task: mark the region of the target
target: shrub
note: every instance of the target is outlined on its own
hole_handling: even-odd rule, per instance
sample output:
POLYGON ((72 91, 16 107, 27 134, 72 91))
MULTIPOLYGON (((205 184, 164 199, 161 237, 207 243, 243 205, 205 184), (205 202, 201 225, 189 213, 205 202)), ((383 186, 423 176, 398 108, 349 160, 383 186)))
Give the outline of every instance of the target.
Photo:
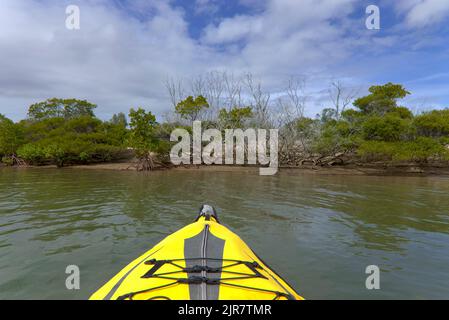
POLYGON ((357 140, 357 136, 350 135, 350 128, 343 122, 338 122, 334 124, 329 124, 324 127, 320 135, 314 140, 312 148, 313 152, 323 155, 329 155, 334 154, 338 152, 343 152, 355 149, 358 143, 357 140))
POLYGON ((24 141, 24 137, 22 128, 11 120, 7 118, 0 114, 0 156, 10 156, 16 154, 18 148, 22 145, 24 141))
POLYGON ((372 114, 383 115, 397 108, 397 100, 405 97, 410 94, 403 86, 399 84, 388 83, 380 86, 372 86, 369 88, 370 94, 366 96, 356 99, 353 103, 354 106, 358 108, 365 114, 372 114))
POLYGON ((394 115, 402 119, 413 119, 413 114, 408 108, 404 107, 395 107, 388 113, 394 115))
POLYGON ((17 153, 19 157, 26 161, 27 162, 34 165, 42 165, 45 160, 45 152, 44 148, 37 144, 31 144, 33 143, 29 144, 26 144, 20 148, 19 149, 17 153))
POLYGON ((101 162, 111 161, 120 158, 125 150, 120 147, 103 144, 97 144, 90 141, 84 141, 81 139, 71 139, 69 140, 61 139, 53 141, 47 140, 43 140, 37 143, 29 143, 20 148, 18 152, 19 157, 20 157, 29 163, 35 165, 40 165, 48 163, 53 163, 60 167, 72 164, 81 164, 101 162))
POLYGON ((10 156, 4 156, 3 158, 2 156, 1 162, 6 165, 9 166, 13 166, 14 164, 14 159, 10 156))
POLYGON ((341 113, 341 118, 349 122, 356 122, 364 118, 364 114, 360 111, 359 111, 352 109, 347 109, 341 113))
POLYGON ((422 114, 414 119, 414 124, 416 128, 418 134, 423 136, 430 137, 436 137, 449 136, 449 108, 444 110, 436 110, 422 114))
POLYGON ((218 121, 222 124, 223 128, 243 128, 245 121, 253 116, 252 107, 246 107, 238 108, 240 107, 235 107, 230 110, 224 109, 220 109, 218 117, 218 121))
POLYGON ((72 164, 85 164, 95 162, 111 161, 120 157, 124 154, 124 143, 128 131, 123 123, 116 124, 102 121, 88 114, 75 117, 53 117, 23 121, 20 124, 24 131, 28 141, 28 143, 19 150, 19 156, 29 163, 37 165, 51 163, 61 166, 72 164))
POLYGON ((388 114, 383 117, 376 116, 370 117, 363 123, 362 128, 363 136, 366 140, 389 141, 398 141, 405 138, 406 136, 410 134, 410 126, 409 122, 396 116, 392 114, 388 114))
POLYGON ((430 138, 420 137, 414 141, 404 142, 365 141, 361 144, 358 150, 358 154, 362 160, 367 162, 378 161, 386 161, 399 162, 403 161, 424 162, 431 160, 449 160, 449 151, 437 141, 430 138))

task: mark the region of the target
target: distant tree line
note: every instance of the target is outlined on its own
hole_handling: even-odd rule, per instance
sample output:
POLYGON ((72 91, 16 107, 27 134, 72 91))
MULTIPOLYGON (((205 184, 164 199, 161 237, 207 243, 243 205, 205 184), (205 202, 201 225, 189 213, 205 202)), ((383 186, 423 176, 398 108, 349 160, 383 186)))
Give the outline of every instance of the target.
POLYGON ((96 105, 86 100, 53 98, 31 105, 28 110, 28 117, 16 123, 0 114, 0 158, 5 165, 37 165, 54 164, 60 167, 68 165, 115 161, 135 156, 138 160, 136 166, 137 170, 150 170, 159 165, 166 166, 169 162, 169 151, 172 144, 169 139, 172 130, 181 126, 189 130, 193 121, 202 120, 204 126, 223 129, 246 128, 278 128, 280 159, 282 165, 297 166, 309 163, 316 165, 333 165, 357 162, 362 163, 382 162, 387 163, 412 162, 416 163, 449 162, 449 109, 434 110, 415 115, 406 107, 398 104, 399 100, 411 94, 402 85, 390 83, 370 87, 368 95, 356 98, 356 91, 344 87, 341 82, 333 82, 329 89, 329 97, 332 105, 313 118, 304 115, 307 99, 304 78, 290 78, 275 99, 249 74, 238 77, 219 72, 212 72, 188 82, 186 90, 183 81, 167 81, 166 85, 172 104, 172 111, 167 113, 162 123, 157 122, 153 113, 142 108, 130 109, 127 116, 123 113, 115 114, 109 121, 102 121, 95 116, 96 105))

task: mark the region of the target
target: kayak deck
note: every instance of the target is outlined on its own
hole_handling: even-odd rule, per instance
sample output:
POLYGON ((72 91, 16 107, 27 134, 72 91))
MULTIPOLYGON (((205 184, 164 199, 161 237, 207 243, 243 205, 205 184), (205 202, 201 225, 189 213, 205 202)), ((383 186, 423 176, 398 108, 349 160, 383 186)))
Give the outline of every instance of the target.
POLYGON ((286 282, 265 264, 257 256, 239 237, 224 226, 218 223, 214 217, 199 217, 197 221, 168 236, 154 247, 132 262, 96 292, 89 299, 113 300, 117 299, 122 300, 272 300, 303 299, 286 282))

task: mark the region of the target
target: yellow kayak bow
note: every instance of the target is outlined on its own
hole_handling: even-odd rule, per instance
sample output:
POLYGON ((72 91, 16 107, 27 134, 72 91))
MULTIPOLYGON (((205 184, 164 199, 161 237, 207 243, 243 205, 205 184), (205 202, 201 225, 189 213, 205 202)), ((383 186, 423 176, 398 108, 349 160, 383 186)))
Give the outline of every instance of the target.
POLYGON ((89 298, 93 300, 233 300, 303 300, 301 296, 279 276, 264 263, 238 236, 219 223, 216 213, 212 207, 204 205, 201 210, 200 214, 195 222, 170 235, 148 251, 128 265, 89 298))

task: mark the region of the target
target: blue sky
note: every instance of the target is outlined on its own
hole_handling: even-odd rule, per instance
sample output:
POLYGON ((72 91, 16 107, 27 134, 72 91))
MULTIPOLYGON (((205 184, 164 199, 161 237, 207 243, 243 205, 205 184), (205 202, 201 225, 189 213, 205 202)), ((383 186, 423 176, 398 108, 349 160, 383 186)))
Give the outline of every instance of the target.
POLYGON ((331 81, 338 79, 349 89, 365 94, 370 85, 391 82, 403 83, 413 94, 402 103, 417 112, 421 110, 449 107, 449 4, 448 0, 372 0, 194 0, 190 1, 122 0, 3 0, 0 9, 0 112, 15 120, 25 117, 27 108, 31 103, 55 96, 87 99, 98 104, 97 115, 107 120, 114 112, 126 111, 131 107, 142 106, 156 113, 159 118, 171 109, 164 83, 169 78, 188 80, 214 70, 224 71, 237 76, 249 72, 262 83, 262 87, 274 97, 282 95, 286 78, 299 76, 306 79, 307 115, 314 115, 329 104, 328 88, 331 81), (66 30, 65 25, 65 7, 70 4, 78 5, 81 13, 81 30, 66 30), (365 26, 366 7, 371 4, 378 5, 381 15, 381 30, 367 30, 365 26))

